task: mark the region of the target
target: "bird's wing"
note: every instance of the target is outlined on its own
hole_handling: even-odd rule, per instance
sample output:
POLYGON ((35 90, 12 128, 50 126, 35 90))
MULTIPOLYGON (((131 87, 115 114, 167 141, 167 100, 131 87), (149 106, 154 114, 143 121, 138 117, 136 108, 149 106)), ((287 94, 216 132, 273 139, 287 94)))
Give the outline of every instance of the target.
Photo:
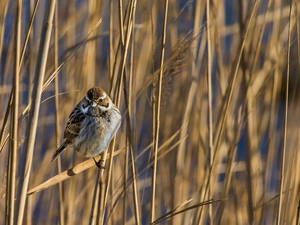
POLYGON ((69 121, 67 123, 64 133, 64 138, 69 140, 71 141, 79 135, 81 124, 85 117, 84 112, 83 114, 78 106, 76 106, 74 110, 72 112, 69 117, 69 121))

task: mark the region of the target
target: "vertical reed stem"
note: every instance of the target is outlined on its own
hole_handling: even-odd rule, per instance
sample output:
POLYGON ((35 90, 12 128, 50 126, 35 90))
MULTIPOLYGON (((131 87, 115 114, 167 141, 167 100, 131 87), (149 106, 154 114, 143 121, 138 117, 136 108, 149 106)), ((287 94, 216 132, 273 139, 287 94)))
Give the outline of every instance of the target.
POLYGON ((14 62, 14 68, 13 91, 13 107, 11 117, 12 121, 11 126, 11 138, 9 156, 9 167, 8 172, 9 170, 8 178, 9 176, 8 191, 8 219, 7 224, 14 224, 15 208, 15 202, 16 180, 17 159, 18 141, 18 128, 19 94, 19 84, 20 62, 20 50, 21 28, 21 23, 22 19, 21 15, 22 9, 22 1, 18 0, 16 4, 16 15, 14 31, 14 62))
MULTIPOLYGON (((60 119, 59 121, 60 116, 59 99, 58 101, 59 89, 58 77, 56 73, 55 79, 54 77, 54 82, 55 88, 54 86, 55 96, 55 119, 56 147, 57 149, 60 145, 60 119)), ((58 53, 59 55, 58 48, 58 7, 57 4, 55 8, 54 29, 54 69, 58 68, 58 53)), ((64 215, 64 207, 63 190, 63 186, 61 182, 58 184, 59 200, 59 223, 60 225, 64 225, 64 220, 65 222, 64 215)), ((61 173, 61 157, 58 157, 57 163, 57 167, 58 173, 61 173)))
MULTIPOLYGON (((212 167, 213 161, 213 156, 214 152, 213 145, 213 133, 212 112, 212 74, 211 70, 212 64, 212 58, 211 35, 211 31, 210 10, 210 0, 206 0, 206 24, 207 46, 207 76, 208 98, 208 124, 209 156, 209 167, 212 167)), ((213 183, 212 185, 213 178, 212 180, 213 176, 214 173, 212 172, 208 179, 209 179, 209 186, 208 199, 212 199, 213 193, 213 183)), ((213 217, 212 204, 209 204, 209 224, 213 225, 213 217)))
POLYGON ((164 16, 164 20, 162 34, 162 45, 160 63, 160 71, 158 79, 157 98, 156 97, 157 102, 156 109, 156 116, 155 133, 155 137, 154 148, 153 152, 154 156, 153 161, 154 159, 152 178, 152 187, 151 198, 150 225, 155 219, 155 205, 156 187, 157 165, 157 159, 158 143, 159 139, 160 117, 161 101, 162 85, 162 80, 163 74, 164 58, 165 52, 166 34, 167 25, 168 7, 168 0, 165 0, 164 16))
POLYGON ((285 160, 286 152, 287 132, 288 112, 289 103, 288 105, 289 98, 289 84, 290 64, 290 57, 291 37, 292 28, 291 24, 293 4, 294 1, 291 1, 290 4, 289 25, 288 33, 287 50, 287 54, 286 75, 286 82, 285 103, 284 123, 283 138, 283 143, 281 159, 281 163, 280 182, 279 196, 278 203, 278 207, 277 211, 278 215, 277 220, 277 225, 280 225, 281 223, 282 206, 283 202, 282 200, 283 198, 285 176, 285 160))

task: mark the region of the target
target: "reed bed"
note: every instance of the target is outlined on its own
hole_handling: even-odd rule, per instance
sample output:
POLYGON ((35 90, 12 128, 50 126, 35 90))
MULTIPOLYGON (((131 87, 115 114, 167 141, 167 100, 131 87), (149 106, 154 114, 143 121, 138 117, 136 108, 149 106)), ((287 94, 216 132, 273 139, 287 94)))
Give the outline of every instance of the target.
POLYGON ((299 214, 300 156, 298 151, 300 142, 299 116, 300 22, 300 4, 297 0, 285 1, 274 0, 228 1, 207 0, 123 1, 41 1, 37 0, 17 1, 1 0, 0 5, 0 132, 0 218, 1 224, 127 224, 173 224, 177 225, 218 224, 299 224, 299 214), (92 159, 85 158, 73 150, 66 150, 57 162, 51 163, 51 156, 62 140, 63 129, 70 113, 89 88, 95 86, 103 87, 122 111, 122 125, 107 151, 100 157, 105 160, 106 169, 98 169, 92 159))

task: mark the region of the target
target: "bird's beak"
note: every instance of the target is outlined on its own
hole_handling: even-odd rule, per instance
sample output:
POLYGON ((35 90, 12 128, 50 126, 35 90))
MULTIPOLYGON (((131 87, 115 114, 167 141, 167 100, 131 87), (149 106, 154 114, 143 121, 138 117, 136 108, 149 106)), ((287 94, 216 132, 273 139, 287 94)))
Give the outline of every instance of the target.
POLYGON ((92 107, 96 107, 97 104, 93 101, 92 100, 91 105, 92 107))

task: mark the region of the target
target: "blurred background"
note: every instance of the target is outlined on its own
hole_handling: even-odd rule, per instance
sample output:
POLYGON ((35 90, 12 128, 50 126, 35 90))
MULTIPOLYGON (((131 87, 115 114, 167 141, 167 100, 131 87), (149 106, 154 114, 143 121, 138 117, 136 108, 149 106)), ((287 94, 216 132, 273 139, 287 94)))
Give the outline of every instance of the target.
MULTIPOLYGON (((93 224, 90 219, 95 206, 99 208, 98 218, 104 208, 103 224, 293 224, 298 224, 299 188, 299 112, 300 23, 299 2, 295 0, 223 0, 171 0, 167 1, 155 0, 124 1, 74 0, 57 1, 52 24, 49 48, 46 52, 45 73, 40 74, 36 68, 41 57, 39 51, 41 40, 45 37, 42 29, 47 29, 45 18, 51 10, 51 1, 27 0, 21 1, 1 0, 0 5, 0 153, 0 224, 11 224, 20 216, 20 211, 24 212, 23 224, 93 224), (20 181, 26 172, 24 165, 28 158, 26 140, 32 131, 28 112, 31 104, 37 105, 39 110, 34 146, 30 162, 28 190, 81 163, 87 159, 71 149, 64 152, 60 161, 51 163, 52 154, 63 140, 62 136, 69 114, 92 86, 102 87, 119 106, 123 118, 121 127, 116 136, 112 164, 104 170, 102 177, 106 186, 105 201, 96 205, 91 204, 98 198, 94 192, 99 171, 95 165, 62 182, 60 188, 54 183, 43 191, 26 196, 26 207, 18 209, 20 181), (40 102, 34 102, 32 92, 37 85, 35 76, 42 77, 43 85, 40 102), (17 89, 18 105, 13 105, 17 89), (15 201, 8 199, 15 193, 15 201), (17 151, 14 157, 9 152, 17 151), (163 65, 160 63, 164 51, 163 65)), ((102 224, 100 218, 94 224, 102 224)))

